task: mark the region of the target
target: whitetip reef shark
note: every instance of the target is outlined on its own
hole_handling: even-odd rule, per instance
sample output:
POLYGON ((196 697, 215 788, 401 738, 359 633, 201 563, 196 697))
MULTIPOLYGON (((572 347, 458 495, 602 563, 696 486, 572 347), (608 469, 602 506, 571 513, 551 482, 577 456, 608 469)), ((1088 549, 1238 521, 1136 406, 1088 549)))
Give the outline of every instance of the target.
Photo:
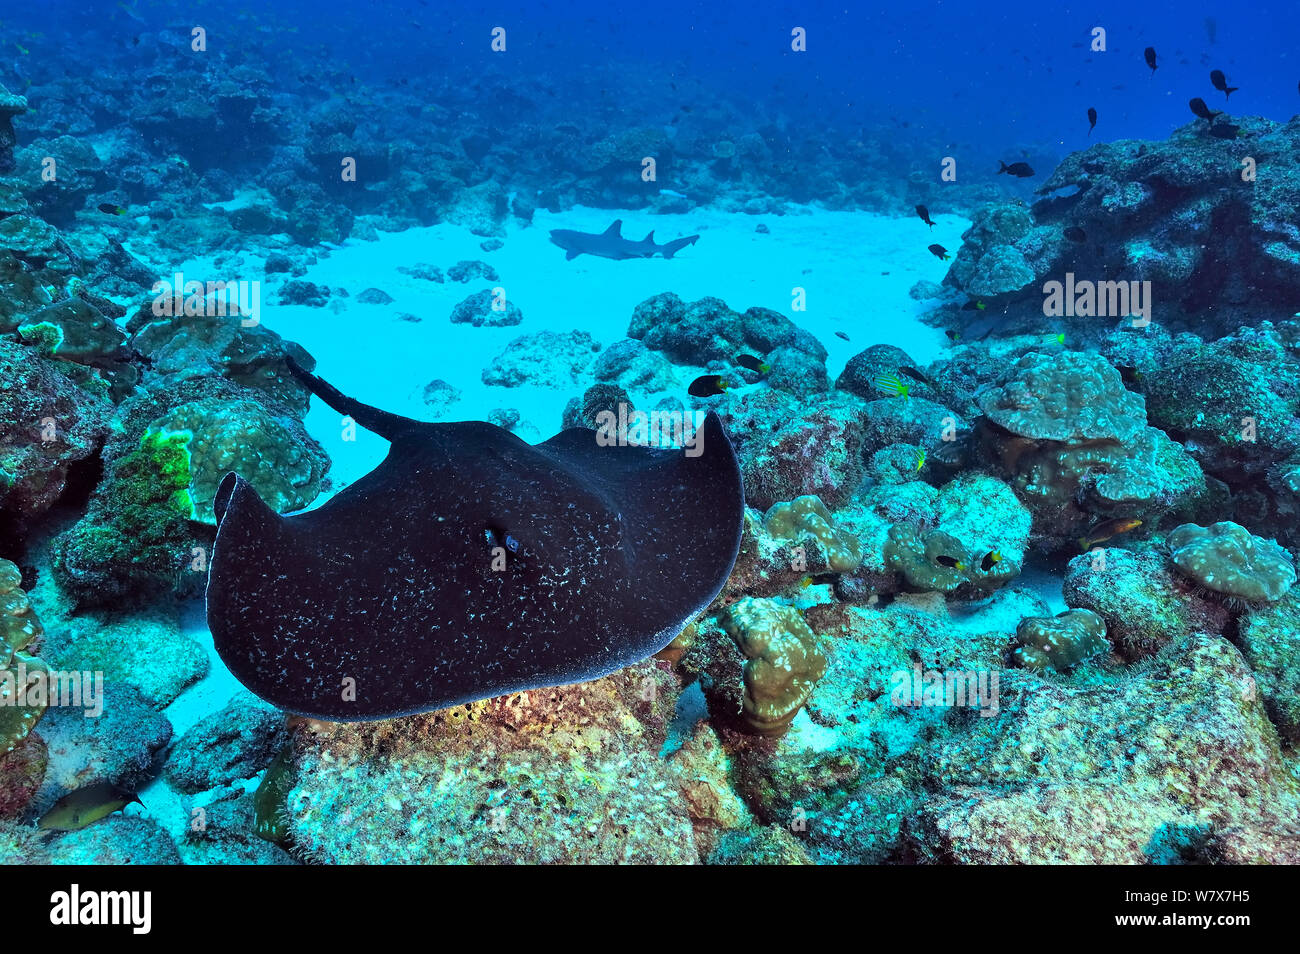
POLYGON ((652 257, 660 253, 666 259, 670 259, 681 249, 698 241, 699 234, 677 239, 662 245, 655 243, 653 230, 640 242, 621 237, 622 220, 616 220, 602 233, 586 233, 573 230, 559 229, 550 231, 550 240, 566 251, 566 260, 571 260, 582 254, 587 254, 617 260, 652 257))

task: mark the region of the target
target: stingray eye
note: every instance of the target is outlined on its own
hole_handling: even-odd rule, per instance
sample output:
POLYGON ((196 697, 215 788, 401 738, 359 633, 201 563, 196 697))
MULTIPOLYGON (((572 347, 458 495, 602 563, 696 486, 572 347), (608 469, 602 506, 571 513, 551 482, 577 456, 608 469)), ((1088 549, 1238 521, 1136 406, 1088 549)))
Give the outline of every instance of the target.
POLYGON ((484 537, 489 547, 493 547, 497 546, 496 535, 492 528, 486 528, 484 531, 484 537))
POLYGON ((518 553, 521 548, 520 543, 511 535, 507 534, 505 537, 505 547, 512 553, 518 553))

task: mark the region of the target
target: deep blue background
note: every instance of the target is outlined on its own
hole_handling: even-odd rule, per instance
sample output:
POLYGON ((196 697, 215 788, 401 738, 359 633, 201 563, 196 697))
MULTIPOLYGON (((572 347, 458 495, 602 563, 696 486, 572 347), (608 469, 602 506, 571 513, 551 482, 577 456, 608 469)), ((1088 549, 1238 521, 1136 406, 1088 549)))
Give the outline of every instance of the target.
MULTIPOLYGON (((435 0, 287 0, 186 4, 182 14, 175 3, 51 0, 45 5, 10 5, 0 16, 0 82, 20 88, 32 56, 58 55, 72 72, 104 55, 130 52, 132 36, 166 47, 192 23, 207 27, 212 48, 272 64, 289 49, 322 68, 353 72, 362 84, 407 76, 412 86, 449 75, 468 84, 488 71, 507 71, 524 87, 543 80, 561 85, 585 78, 618 97, 622 81, 673 107, 698 96, 696 82, 740 97, 780 103, 795 128, 804 123, 809 137, 891 129, 904 141, 938 149, 972 149, 992 155, 1059 155, 1088 144, 1086 110, 1093 105, 1101 115, 1096 138, 1160 138, 1192 118, 1186 100, 1199 95, 1217 109, 1225 103, 1207 76, 1217 66, 1241 89, 1231 100, 1232 111, 1286 120, 1300 110, 1300 56, 1291 49, 1300 32, 1300 4, 1278 0, 1241 4, 1214 2, 945 2, 926 0, 891 5, 812 2, 604 2, 446 3, 435 0), (506 58, 489 52, 489 31, 498 24, 509 31, 506 58), (790 27, 808 29, 808 53, 790 52, 790 27), (1088 50, 1092 26, 1108 29, 1108 53, 1088 50), (1161 67, 1153 78, 1141 59, 1146 45, 1157 48, 1161 67)), ((577 86, 569 90, 573 110, 585 108, 577 86)), ((661 118, 629 114, 629 124, 661 118)))

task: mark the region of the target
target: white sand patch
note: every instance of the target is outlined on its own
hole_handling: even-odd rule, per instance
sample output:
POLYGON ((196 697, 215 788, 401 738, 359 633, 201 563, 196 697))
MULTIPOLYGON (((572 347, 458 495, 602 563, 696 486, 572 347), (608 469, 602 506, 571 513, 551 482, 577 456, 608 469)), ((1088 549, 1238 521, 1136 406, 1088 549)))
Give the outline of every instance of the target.
MULTIPOLYGON (((947 343, 942 334, 916 320, 921 306, 907 294, 918 280, 940 281, 948 268, 926 250, 932 241, 955 251, 968 222, 956 216, 939 216, 933 233, 920 222, 865 213, 802 209, 789 216, 754 216, 705 210, 669 216, 579 208, 556 214, 539 211, 530 227, 511 226, 499 251, 483 252, 482 237, 450 224, 380 235, 379 241, 349 241, 312 267, 303 279, 351 294, 325 308, 276 304, 281 276, 263 285, 262 320, 270 328, 305 347, 318 360, 317 372, 345 393, 397 413, 428 420, 421 393, 428 382, 442 378, 464 393, 446 419, 484 419, 492 408, 513 406, 544 440, 559 430, 564 403, 580 389, 487 387, 479 375, 513 338, 541 331, 587 330, 604 347, 624 337, 635 306, 652 295, 671 290, 687 301, 716 296, 738 311, 758 305, 782 312, 818 337, 829 350, 828 369, 833 379, 850 357, 873 343, 897 344, 922 364, 938 355, 947 343), (548 239, 551 228, 602 231, 615 218, 622 218, 624 236, 640 240, 652 227, 660 243, 699 232, 701 240, 675 257, 618 261, 582 256, 571 261, 548 239), (448 316, 467 295, 496 284, 523 310, 521 325, 499 328, 452 325, 448 316), (438 284, 400 273, 397 268, 426 262, 446 269, 462 259, 491 263, 501 280, 438 284), (368 287, 380 288, 395 300, 387 305, 361 305, 354 298, 368 287), (795 287, 806 289, 807 311, 795 312, 791 308, 795 287), (404 313, 421 317, 419 324, 397 318, 404 313), (754 231, 760 221, 771 230, 767 235, 754 231)), ((343 486, 370 470, 386 452, 386 443, 362 432, 354 443, 343 441, 339 416, 315 400, 306 426, 332 456, 334 481, 343 486)))

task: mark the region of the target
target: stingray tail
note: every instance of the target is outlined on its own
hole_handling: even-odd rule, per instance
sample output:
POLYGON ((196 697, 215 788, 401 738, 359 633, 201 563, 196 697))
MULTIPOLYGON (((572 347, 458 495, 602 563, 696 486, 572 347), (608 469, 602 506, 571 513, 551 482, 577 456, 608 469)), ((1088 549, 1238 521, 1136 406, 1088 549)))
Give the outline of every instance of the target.
POLYGON ((676 252, 689 245, 694 245, 699 239, 700 235, 693 235, 672 241, 662 246, 662 254, 665 259, 671 259, 676 252))
POLYGON ((286 355, 285 361, 293 376, 313 394, 339 413, 350 417, 364 428, 390 441, 403 431, 420 423, 416 420, 384 411, 346 396, 319 377, 306 370, 291 356, 286 355))

